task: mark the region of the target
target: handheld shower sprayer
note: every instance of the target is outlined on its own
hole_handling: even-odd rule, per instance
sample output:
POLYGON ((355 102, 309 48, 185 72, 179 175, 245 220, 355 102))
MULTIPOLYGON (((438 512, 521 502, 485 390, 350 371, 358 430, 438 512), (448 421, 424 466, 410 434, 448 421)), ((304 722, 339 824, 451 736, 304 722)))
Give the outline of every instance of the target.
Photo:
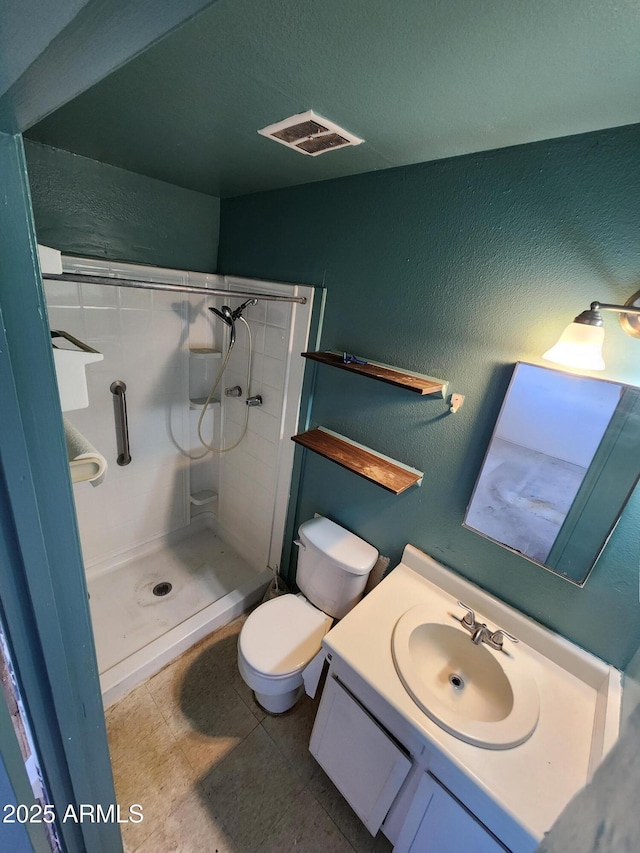
POLYGON ((236 338, 236 321, 242 317, 244 311, 248 306, 257 304, 257 299, 252 298, 247 300, 235 309, 233 311, 229 306, 225 305, 218 309, 214 307, 209 307, 209 310, 215 314, 227 324, 230 328, 229 351, 233 348, 236 338))
POLYGON ((259 395, 247 398, 245 410, 244 424, 240 435, 232 445, 226 447, 222 445, 218 447, 212 445, 203 438, 202 431, 203 420, 208 407, 221 380, 231 355, 236 338, 236 323, 239 319, 245 325, 248 347, 246 382, 247 395, 251 381, 252 351, 252 339, 250 326, 242 314, 248 306, 257 304, 258 298, 250 298, 234 309, 225 304, 219 309, 212 306, 208 309, 223 321, 230 328, 229 342, 226 355, 224 359, 203 406, 198 421, 197 430, 198 438, 207 451, 218 453, 225 453, 237 447, 243 439, 247 431, 249 407, 262 404, 259 395))
POLYGON ((210 306, 208 310, 214 313, 228 325, 230 329, 229 350, 231 350, 234 346, 236 337, 235 318, 230 307, 225 305, 220 309, 210 306))

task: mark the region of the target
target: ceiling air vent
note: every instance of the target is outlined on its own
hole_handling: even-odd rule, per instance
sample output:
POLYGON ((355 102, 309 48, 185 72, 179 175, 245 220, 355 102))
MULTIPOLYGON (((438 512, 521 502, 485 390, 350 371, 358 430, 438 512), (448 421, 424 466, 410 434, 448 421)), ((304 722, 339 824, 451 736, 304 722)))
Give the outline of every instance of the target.
POLYGON ((310 110, 306 112, 292 116, 284 120, 261 129, 257 132, 299 152, 312 156, 317 156, 331 150, 362 143, 364 141, 310 110))

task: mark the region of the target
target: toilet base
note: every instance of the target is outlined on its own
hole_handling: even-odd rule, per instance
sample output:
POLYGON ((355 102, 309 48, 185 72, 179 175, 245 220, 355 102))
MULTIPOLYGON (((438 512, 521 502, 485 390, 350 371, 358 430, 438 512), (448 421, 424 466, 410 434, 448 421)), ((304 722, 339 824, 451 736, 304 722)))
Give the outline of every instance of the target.
POLYGON ((266 713, 273 715, 280 715, 293 708, 304 693, 304 686, 299 686, 292 691, 278 694, 265 694, 254 691, 255 700, 266 713))

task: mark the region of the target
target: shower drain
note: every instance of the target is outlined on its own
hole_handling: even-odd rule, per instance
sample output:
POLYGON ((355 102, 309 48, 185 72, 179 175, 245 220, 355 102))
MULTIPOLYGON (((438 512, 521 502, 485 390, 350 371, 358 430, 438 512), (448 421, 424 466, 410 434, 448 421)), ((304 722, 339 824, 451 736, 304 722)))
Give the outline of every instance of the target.
POLYGON ((171 592, 172 588, 172 584, 168 582, 161 582, 154 586, 153 591, 154 596, 165 596, 171 592))

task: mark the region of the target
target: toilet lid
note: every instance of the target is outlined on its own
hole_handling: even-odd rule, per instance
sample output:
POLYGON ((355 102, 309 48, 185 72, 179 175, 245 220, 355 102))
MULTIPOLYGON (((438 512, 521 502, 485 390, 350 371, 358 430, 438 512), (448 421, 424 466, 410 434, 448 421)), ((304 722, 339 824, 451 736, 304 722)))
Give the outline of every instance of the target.
POLYGON ((241 652, 248 664, 258 671, 270 675, 286 675, 304 667, 321 648, 322 639, 331 626, 331 618, 302 598, 292 594, 288 594, 273 599, 261 605, 248 617, 240 633, 239 644, 241 652))

